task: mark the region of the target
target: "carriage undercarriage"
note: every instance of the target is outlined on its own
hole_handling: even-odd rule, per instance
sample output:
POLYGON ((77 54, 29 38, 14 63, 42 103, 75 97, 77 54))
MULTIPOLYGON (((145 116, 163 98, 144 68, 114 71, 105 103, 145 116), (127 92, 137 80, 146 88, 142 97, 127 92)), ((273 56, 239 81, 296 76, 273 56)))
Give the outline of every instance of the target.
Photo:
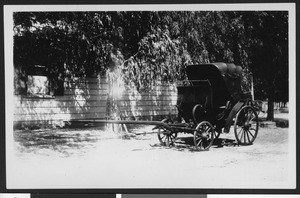
MULTIPOLYGON (((165 146, 172 146, 176 141, 178 133, 183 133, 192 134, 193 136, 194 145, 197 150, 208 150, 213 144, 216 139, 218 139, 221 133, 230 133, 220 130, 216 130, 217 126, 213 125, 208 121, 204 120, 197 124, 196 126, 192 123, 175 123, 170 119, 165 119, 161 122, 168 124, 171 128, 168 129, 163 126, 158 126, 154 128, 158 130, 157 132, 158 138, 161 144, 165 146)), ((252 145, 257 136, 259 124, 257 113, 253 107, 248 105, 244 105, 239 111, 236 115, 232 122, 233 124, 233 131, 238 145, 252 145)))

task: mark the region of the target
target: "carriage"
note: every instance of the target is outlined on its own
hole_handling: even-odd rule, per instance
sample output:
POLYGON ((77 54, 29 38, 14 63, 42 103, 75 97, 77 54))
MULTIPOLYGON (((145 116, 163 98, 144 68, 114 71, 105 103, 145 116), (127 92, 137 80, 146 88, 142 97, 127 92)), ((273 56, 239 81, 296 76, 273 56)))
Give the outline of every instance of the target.
POLYGON ((177 119, 166 118, 161 122, 166 124, 155 127, 158 131, 157 135, 160 142, 164 145, 169 146, 175 143, 178 133, 188 133, 193 134, 195 148, 199 150, 208 150, 221 133, 229 133, 232 125, 236 140, 238 145, 251 145, 257 137, 259 126, 259 120, 251 98, 251 94, 243 92, 241 87, 242 73, 242 68, 233 64, 219 63, 211 63, 207 64, 191 65, 186 67, 187 80, 181 82, 181 85, 177 87, 178 95, 177 104, 178 114, 177 119))

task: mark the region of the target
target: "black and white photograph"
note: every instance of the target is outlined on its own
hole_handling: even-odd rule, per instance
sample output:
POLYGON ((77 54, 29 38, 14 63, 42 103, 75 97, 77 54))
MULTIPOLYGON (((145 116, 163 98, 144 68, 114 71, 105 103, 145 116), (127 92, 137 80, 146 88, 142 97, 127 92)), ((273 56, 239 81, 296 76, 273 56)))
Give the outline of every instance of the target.
POLYGON ((296 189, 296 22, 295 3, 290 3, 199 4, 63 5, 4 5, 5 102, 6 180, 7 189, 96 189, 100 190, 133 189, 296 189))

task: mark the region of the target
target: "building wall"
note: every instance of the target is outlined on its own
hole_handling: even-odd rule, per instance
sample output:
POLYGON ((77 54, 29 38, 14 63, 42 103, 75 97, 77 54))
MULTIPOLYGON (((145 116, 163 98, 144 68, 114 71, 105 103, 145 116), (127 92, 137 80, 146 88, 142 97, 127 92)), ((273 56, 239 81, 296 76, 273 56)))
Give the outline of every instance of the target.
POLYGON ((45 97, 35 97, 15 95, 14 100, 14 126, 17 127, 27 126, 38 127, 45 125, 56 125, 60 126, 64 125, 64 121, 75 119, 102 118, 106 117, 106 106, 108 89, 108 85, 105 79, 90 78, 84 79, 78 78, 72 80, 66 81, 64 86, 65 88, 63 96, 45 97))
POLYGON ((150 90, 143 92, 139 92, 131 87, 127 87, 117 96, 112 95, 111 89, 113 89, 108 83, 106 78, 85 78, 87 79, 77 78, 65 82, 64 95, 62 96, 46 97, 33 97, 18 95, 14 95, 14 128, 38 128, 48 126, 63 126, 68 121, 83 119, 105 119, 109 117, 112 117, 115 112, 124 119, 147 119, 147 120, 165 116, 171 112, 173 115, 177 113, 175 105, 176 105, 177 95, 176 87, 173 85, 160 85, 150 90), (111 107, 113 104, 114 108, 111 107))
POLYGON ((126 118, 130 118, 140 120, 146 119, 147 120, 158 120, 170 114, 175 115, 177 114, 176 101, 177 103, 177 91, 176 86, 172 85, 160 84, 162 85, 157 85, 150 89, 149 90, 141 91, 140 92, 133 88, 126 87, 125 91, 122 93, 121 97, 115 99, 115 103, 122 117, 126 118))

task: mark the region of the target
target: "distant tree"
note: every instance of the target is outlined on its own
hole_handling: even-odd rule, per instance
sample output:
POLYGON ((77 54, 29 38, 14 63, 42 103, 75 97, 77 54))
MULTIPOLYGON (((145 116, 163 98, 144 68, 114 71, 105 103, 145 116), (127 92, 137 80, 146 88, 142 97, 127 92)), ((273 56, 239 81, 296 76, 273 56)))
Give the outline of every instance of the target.
POLYGON ((267 120, 274 120, 274 101, 288 102, 288 13, 283 11, 270 11, 268 12, 245 12, 243 16, 247 29, 251 43, 251 50, 249 56, 251 60, 250 66, 252 70, 256 83, 255 84, 256 96, 260 99, 268 98, 268 111, 267 120))

